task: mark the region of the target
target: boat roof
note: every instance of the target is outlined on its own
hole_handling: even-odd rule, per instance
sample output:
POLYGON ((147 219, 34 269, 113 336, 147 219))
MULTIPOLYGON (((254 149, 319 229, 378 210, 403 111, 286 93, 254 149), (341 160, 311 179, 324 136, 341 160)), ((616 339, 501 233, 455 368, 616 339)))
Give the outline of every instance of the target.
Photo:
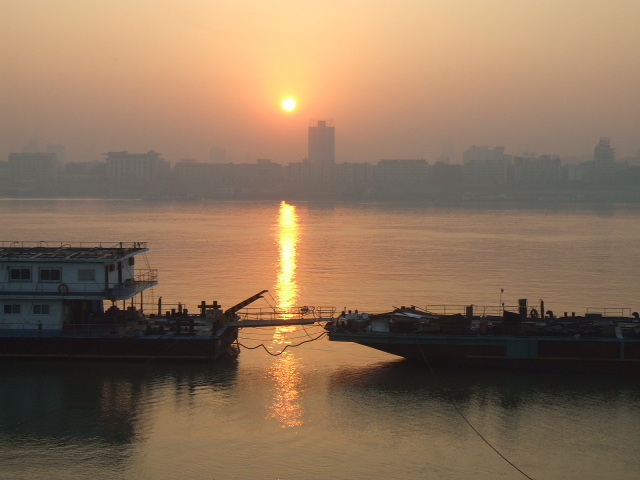
POLYGON ((146 242, 122 242, 110 243, 88 242, 79 243, 57 242, 12 242, 0 241, 0 259, 5 261, 10 260, 37 261, 89 260, 94 261, 111 261, 126 258, 148 250, 146 242))

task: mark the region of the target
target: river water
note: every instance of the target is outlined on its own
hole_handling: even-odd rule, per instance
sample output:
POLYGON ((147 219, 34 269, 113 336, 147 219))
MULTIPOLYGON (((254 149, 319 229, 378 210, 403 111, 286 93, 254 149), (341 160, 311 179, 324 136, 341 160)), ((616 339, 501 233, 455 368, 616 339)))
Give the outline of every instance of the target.
MULTIPOLYGON (((510 478, 563 479, 640 479, 640 380, 628 377, 517 373, 439 369, 433 372, 393 356, 353 344, 332 343, 322 338, 271 356, 261 347, 209 364, 125 363, 3 360, 0 364, 0 479, 218 479, 316 480, 335 479, 481 479, 510 478)), ((149 202, 130 200, 0 200, 1 240, 47 241, 148 241, 148 263, 159 270, 159 284, 147 299, 149 309, 160 295, 165 303, 181 302, 194 311, 200 300, 217 300, 226 308, 264 289, 270 290, 263 306, 307 305, 378 311, 401 305, 515 305, 520 297, 535 305, 541 298, 557 314, 594 308, 640 310, 640 210, 636 207, 579 205, 518 208, 497 204, 480 207, 296 202, 149 202)), ((248 347, 265 346, 272 354, 320 335, 322 328, 308 326, 242 330, 239 342, 248 347)))

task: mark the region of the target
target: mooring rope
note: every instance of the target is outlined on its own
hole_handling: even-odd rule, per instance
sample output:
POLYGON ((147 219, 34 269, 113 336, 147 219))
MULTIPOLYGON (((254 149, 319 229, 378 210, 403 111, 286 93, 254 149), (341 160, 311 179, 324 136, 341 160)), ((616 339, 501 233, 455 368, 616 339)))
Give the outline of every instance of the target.
POLYGON ((269 355, 274 356, 278 356, 282 354, 289 348, 297 347, 303 344, 318 340, 328 333, 324 332, 317 336, 317 337, 306 340, 294 345, 286 345, 280 352, 276 353, 271 352, 266 346, 262 343, 253 347, 249 347, 237 341, 238 345, 246 349, 251 350, 256 349, 262 347, 269 355))
MULTIPOLYGON (((512 462, 486 439, 481 433, 467 418, 453 399, 450 403, 458 414, 468 425, 485 444, 486 444, 498 455, 506 462, 525 477, 530 480, 535 480, 512 462)), ((443 390, 444 388, 439 378, 432 368, 425 354, 417 336, 414 336, 417 345, 425 362, 436 381, 443 390)))

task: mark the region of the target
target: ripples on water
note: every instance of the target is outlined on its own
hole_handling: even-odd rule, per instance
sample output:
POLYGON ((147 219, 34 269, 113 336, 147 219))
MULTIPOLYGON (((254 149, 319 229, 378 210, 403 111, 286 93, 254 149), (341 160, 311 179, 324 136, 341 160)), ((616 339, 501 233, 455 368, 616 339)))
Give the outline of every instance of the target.
MULTIPOLYGON (((634 378, 598 376, 520 374, 439 369, 434 376, 426 369, 358 345, 334 344, 321 339, 272 357, 257 348, 214 364, 118 363, 2 360, 0 371, 0 478, 193 479, 484 479, 524 478, 489 449, 456 413, 453 403, 491 443, 528 474, 539 479, 638 478, 640 383, 634 378)), ((2 201, 0 207, 4 238, 12 240, 112 240, 149 241, 151 266, 160 269, 160 285, 154 294, 193 306, 201 300, 219 300, 227 307, 267 287, 278 305, 320 304, 352 308, 388 309, 392 304, 497 303, 500 287, 508 300, 544 298, 550 308, 581 311, 588 306, 627 306, 636 310, 640 264, 640 213, 628 208, 556 210, 402 208, 374 205, 300 204, 287 207, 276 203, 151 204, 134 201, 2 201)), ((251 347, 263 343, 273 352, 322 332, 315 327, 242 331, 241 341, 251 347)))

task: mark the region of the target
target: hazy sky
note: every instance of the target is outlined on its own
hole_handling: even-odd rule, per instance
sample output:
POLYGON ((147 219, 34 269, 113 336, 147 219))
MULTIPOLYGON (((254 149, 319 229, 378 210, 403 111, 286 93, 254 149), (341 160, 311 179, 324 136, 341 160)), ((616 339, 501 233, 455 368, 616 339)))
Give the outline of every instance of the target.
POLYGON ((336 161, 376 161, 381 158, 434 158, 449 144, 458 156, 468 145, 504 145, 509 153, 532 152, 563 155, 591 153, 601 136, 609 136, 619 158, 634 155, 640 147, 640 1, 636 0, 362 0, 243 0, 1 0, 0 5, 0 153, 2 160, 33 138, 44 149, 48 143, 66 145, 69 160, 93 160, 110 150, 146 151, 153 148, 172 161, 189 158, 205 161, 212 146, 223 147, 234 162, 269 158, 286 164, 306 157, 307 128, 311 119, 332 119, 336 128, 336 161), (288 114, 279 107, 285 96, 297 98, 299 108, 288 114))

